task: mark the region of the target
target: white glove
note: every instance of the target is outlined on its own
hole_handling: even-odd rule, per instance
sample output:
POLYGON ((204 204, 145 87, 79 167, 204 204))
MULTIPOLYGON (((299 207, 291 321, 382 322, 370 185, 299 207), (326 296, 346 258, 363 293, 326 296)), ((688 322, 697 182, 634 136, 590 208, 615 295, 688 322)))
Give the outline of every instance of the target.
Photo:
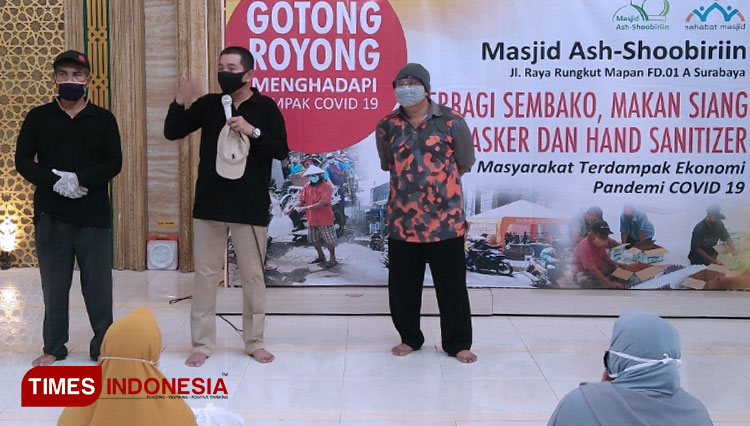
POLYGON ((88 189, 84 187, 79 185, 71 194, 70 198, 76 199, 84 196, 87 195, 88 189))
POLYGON ((52 172, 61 178, 53 185, 53 190, 62 196, 73 199, 77 199, 87 195, 88 189, 79 185, 79 183, 76 174, 71 172, 59 171, 52 168, 52 172))

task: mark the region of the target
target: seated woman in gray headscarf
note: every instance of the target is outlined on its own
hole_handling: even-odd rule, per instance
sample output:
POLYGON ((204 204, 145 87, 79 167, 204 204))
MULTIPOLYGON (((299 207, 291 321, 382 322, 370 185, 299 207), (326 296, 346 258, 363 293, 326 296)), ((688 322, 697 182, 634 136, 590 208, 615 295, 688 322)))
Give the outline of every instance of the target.
POLYGON ((638 309, 632 309, 621 315, 615 323, 610 348, 604 355, 605 369, 602 383, 584 384, 569 393, 561 400, 549 421, 547 426, 608 426, 612 425, 643 426, 700 426, 713 424, 705 407, 701 402, 681 388, 678 371, 681 354, 680 337, 675 327, 667 321, 651 313, 638 309))

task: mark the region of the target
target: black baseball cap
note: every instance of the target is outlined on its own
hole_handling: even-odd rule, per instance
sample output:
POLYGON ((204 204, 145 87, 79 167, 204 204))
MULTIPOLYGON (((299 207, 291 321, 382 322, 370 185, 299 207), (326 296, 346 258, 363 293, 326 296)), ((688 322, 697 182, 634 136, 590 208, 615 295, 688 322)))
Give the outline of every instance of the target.
POLYGON ((62 53, 56 57, 53 64, 53 68, 56 68, 59 64, 64 63, 76 63, 84 67, 90 71, 90 65, 88 60, 84 54, 80 52, 73 50, 69 50, 62 53))
POLYGON ((725 215, 720 212, 721 208, 717 205, 711 205, 707 210, 707 216, 713 217, 713 218, 721 220, 725 219, 726 217, 725 215))
POLYGON ((601 237, 607 237, 613 233, 610 228, 606 221, 599 221, 591 225, 590 231, 601 237))

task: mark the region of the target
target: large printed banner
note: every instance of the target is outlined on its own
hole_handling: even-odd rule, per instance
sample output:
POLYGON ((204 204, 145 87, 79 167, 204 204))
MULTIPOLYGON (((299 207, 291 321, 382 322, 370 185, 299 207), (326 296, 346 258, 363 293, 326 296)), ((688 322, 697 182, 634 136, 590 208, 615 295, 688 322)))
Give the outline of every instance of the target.
POLYGON ((387 282, 387 239, 382 236, 389 176, 379 168, 373 133, 376 122, 397 106, 391 83, 398 69, 407 62, 420 62, 431 72, 432 101, 450 106, 464 116, 472 132, 477 164, 462 179, 470 231, 465 244, 469 286, 553 287, 578 288, 584 280, 576 275, 574 249, 598 214, 612 228, 610 257, 628 267, 604 275, 626 288, 750 288, 745 270, 750 266, 750 199, 748 158, 750 111, 750 28, 750 3, 703 0, 638 0, 615 2, 528 0, 443 0, 339 1, 226 0, 226 45, 247 46, 257 59, 253 85, 276 100, 285 116, 293 155, 276 173, 274 217, 270 223, 269 283, 296 285, 381 285, 387 282), (306 180, 301 173, 312 165, 324 168, 335 186, 333 199, 338 237, 335 252, 337 263, 310 264, 319 254, 308 242, 304 214, 286 214, 306 180), (719 263, 706 268, 687 255, 698 244, 719 263), (623 246, 629 237, 648 241, 623 246))

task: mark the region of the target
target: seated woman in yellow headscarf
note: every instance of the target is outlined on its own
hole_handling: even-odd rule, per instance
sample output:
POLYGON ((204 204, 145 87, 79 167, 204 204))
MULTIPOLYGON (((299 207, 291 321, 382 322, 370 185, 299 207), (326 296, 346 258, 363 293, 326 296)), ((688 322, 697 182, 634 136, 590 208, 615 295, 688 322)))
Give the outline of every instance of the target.
POLYGON ((130 378, 139 379, 142 384, 149 378, 154 378, 161 382, 164 376, 156 366, 160 356, 161 346, 161 333, 155 317, 148 308, 143 307, 137 309, 112 324, 105 335, 101 348, 101 357, 103 392, 97 401, 87 407, 69 407, 63 411, 58 421, 58 426, 84 426, 104 425, 108 426, 127 425, 132 426, 161 425, 189 426, 197 424, 192 411, 182 398, 170 398, 166 394, 164 399, 146 399, 146 393, 119 396, 115 399, 107 399, 105 393, 107 378, 130 378))

